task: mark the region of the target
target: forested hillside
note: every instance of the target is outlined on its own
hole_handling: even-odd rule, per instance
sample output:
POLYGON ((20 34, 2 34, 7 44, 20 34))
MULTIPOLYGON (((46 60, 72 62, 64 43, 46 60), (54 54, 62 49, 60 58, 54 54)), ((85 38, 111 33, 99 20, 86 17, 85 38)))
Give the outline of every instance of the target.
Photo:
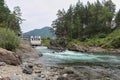
POLYGON ((53 28, 49 27, 44 27, 40 29, 35 29, 30 31, 23 34, 23 36, 29 36, 27 35, 32 36, 41 36, 41 38, 55 38, 55 34, 53 28))
POLYGON ((120 48, 120 28, 120 9, 116 14, 115 9, 115 4, 111 1, 113 0, 107 0, 101 1, 97 0, 96 2, 92 3, 91 3, 88 1, 86 5, 79 1, 74 5, 70 5, 69 9, 66 12, 63 8, 63 10, 58 10, 57 17, 57 19, 53 21, 52 25, 55 30, 56 30, 57 40, 58 38, 60 42, 58 42, 61 46, 63 43, 67 43, 67 44, 63 46, 67 46, 69 43, 74 41, 80 44, 81 45, 91 46, 95 46, 113 48, 120 48))

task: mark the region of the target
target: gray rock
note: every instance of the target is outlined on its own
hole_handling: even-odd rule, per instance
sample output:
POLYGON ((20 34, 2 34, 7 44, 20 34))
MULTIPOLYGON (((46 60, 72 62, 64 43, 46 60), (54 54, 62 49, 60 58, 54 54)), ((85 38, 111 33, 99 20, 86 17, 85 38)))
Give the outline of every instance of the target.
POLYGON ((41 78, 45 78, 45 75, 43 74, 42 73, 41 78))
POLYGON ((68 76, 68 74, 64 74, 61 76, 66 77, 68 76))
POLYGON ((74 74, 74 71, 70 70, 65 70, 60 73, 62 74, 74 74))
POLYGON ((43 71, 39 70, 35 70, 34 72, 37 73, 41 73, 43 71))
POLYGON ((42 68, 44 66, 39 63, 34 63, 35 67, 42 68))
POLYGON ((0 79, 1 80, 12 80, 8 77, 3 77, 5 78, 0 79))
POLYGON ((22 66, 22 72, 26 74, 32 74, 33 72, 33 65, 28 63, 24 64, 22 66))
POLYGON ((44 80, 39 77, 34 77, 33 80, 44 80))
POLYGON ((19 75, 15 73, 9 77, 11 78, 9 79, 14 80, 20 80, 20 75, 19 75))
POLYGON ((2 79, 2 76, 0 76, 0 80, 2 79))
POLYGON ((58 77, 57 80, 70 80, 68 78, 62 77, 58 77))
POLYGON ((7 64, 4 62, 0 62, 0 66, 5 66, 7 64))

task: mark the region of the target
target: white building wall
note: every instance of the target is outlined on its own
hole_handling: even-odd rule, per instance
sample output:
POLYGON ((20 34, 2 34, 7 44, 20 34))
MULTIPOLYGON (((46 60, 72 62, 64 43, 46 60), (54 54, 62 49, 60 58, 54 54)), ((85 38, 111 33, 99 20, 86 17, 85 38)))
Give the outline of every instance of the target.
POLYGON ((31 45, 36 45, 37 46, 41 45, 41 37, 39 36, 32 36, 31 35, 30 40, 31 45))

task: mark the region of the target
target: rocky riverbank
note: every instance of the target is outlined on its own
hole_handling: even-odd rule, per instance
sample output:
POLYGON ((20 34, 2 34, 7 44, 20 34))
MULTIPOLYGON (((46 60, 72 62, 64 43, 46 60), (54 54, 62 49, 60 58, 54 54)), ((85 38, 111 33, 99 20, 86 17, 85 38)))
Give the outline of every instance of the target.
POLYGON ((76 44, 72 44, 71 46, 65 47, 64 48, 62 47, 57 46, 57 47, 53 45, 48 46, 49 49, 60 50, 61 50, 63 51, 67 49, 71 51, 85 52, 90 53, 115 53, 120 54, 120 49, 107 48, 97 47, 84 46, 80 46, 76 44))
POLYGON ((31 65, 31 63, 24 63, 20 66, 14 66, 8 65, 0 66, 0 78, 4 78, 0 80, 120 80, 120 66, 115 67, 111 67, 95 66, 80 66, 72 67, 56 66, 44 66, 40 64, 35 63, 31 65), (21 66, 30 66, 27 68, 28 67, 21 68, 21 66))
POLYGON ((29 80, 27 79, 22 79, 27 77, 26 76, 29 78, 29 76, 23 74, 23 66, 25 62, 26 64, 34 61, 40 57, 41 56, 42 56, 41 52, 40 52, 36 50, 30 46, 29 42, 21 40, 20 46, 19 49, 16 50, 16 52, 9 51, 4 49, 0 48, 0 80, 29 80), (21 78, 17 79, 16 78, 19 76, 21 76, 21 78), (11 78, 13 76, 15 79, 11 78))
POLYGON ((34 61, 41 56, 41 53, 30 47, 30 45, 25 42, 22 42, 21 47, 22 48, 18 50, 17 49, 16 54, 21 57, 21 64, 16 66, 6 64, 5 62, 0 62, 0 80, 120 80, 120 65, 113 66, 105 65, 83 65, 68 67, 70 66, 46 66, 36 62, 34 61), (25 44, 27 45, 24 45, 25 44))
POLYGON ((68 47, 68 50, 75 51, 85 52, 92 53, 90 52, 95 53, 119 53, 120 55, 120 49, 115 49, 109 48, 95 47, 84 46, 80 46, 76 44, 71 45, 73 46, 68 47))

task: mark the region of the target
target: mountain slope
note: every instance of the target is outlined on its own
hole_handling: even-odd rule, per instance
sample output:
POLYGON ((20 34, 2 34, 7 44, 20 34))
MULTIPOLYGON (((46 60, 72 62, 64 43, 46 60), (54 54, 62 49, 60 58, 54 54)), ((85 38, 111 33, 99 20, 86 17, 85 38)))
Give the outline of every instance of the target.
POLYGON ((49 27, 45 27, 41 29, 35 29, 31 31, 24 33, 23 36, 29 36, 27 35, 32 36, 41 36, 41 38, 46 38, 47 37, 54 38, 55 36, 55 34, 53 28, 49 27))

